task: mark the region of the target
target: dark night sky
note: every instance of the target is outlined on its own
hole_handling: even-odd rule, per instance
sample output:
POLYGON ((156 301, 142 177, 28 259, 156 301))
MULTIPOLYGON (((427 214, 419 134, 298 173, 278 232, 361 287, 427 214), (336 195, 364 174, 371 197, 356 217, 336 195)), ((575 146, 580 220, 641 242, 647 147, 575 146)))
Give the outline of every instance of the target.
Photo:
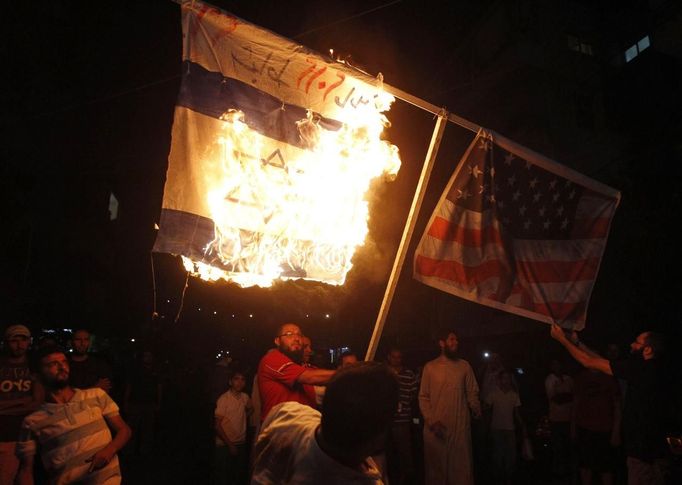
MULTIPOLYGON (((139 2, 38 2, 6 5, 3 22, 6 33, 2 124, 5 152, 2 175, 4 241, 2 291, 7 317, 46 327, 85 323, 106 334, 133 335, 148 330, 153 301, 150 254, 162 198, 174 105, 180 82, 181 42, 180 7, 169 0, 139 2), (119 220, 109 223, 107 211, 110 190, 120 201, 119 220)), ((172 325, 185 278, 178 259, 154 254, 158 310, 165 318, 156 329, 196 328, 196 332, 214 339, 248 338, 256 347, 273 325, 285 318, 305 318, 313 336, 325 342, 367 344, 434 123, 433 116, 398 101, 389 116, 393 124, 387 137, 400 148, 404 166, 396 182, 379 189, 372 200, 371 241, 359 252, 345 288, 331 288, 311 283, 288 283, 269 290, 239 288, 190 280, 182 320, 172 325)), ((371 0, 335 2, 215 1, 217 5, 241 17, 321 52, 333 48, 370 73, 382 72, 387 83, 452 111, 465 110, 471 89, 456 70, 453 54, 492 2, 431 2, 371 0)), ((680 174, 670 159, 657 175, 606 171, 591 175, 623 191, 623 204, 618 211, 588 318, 588 331, 598 340, 616 337, 624 342, 644 324, 639 318, 657 318, 659 327, 678 335, 679 262, 666 229, 645 227, 649 212, 660 209, 678 219, 679 198, 659 193, 676 187, 661 172, 680 174), (651 301, 632 310, 618 306, 634 298, 651 301), (640 262, 629 258, 646 250, 640 262), (632 224, 644 224, 646 231, 636 230, 632 224)), ((500 320, 498 314, 413 283, 406 267, 397 294, 398 303, 384 334, 400 340, 424 333, 418 322, 428 311, 453 312, 455 320, 500 320)), ((450 124, 415 233, 417 239, 443 187, 472 134, 450 124)), ((497 129, 494 112, 487 112, 484 119, 471 119, 497 129)), ((519 329, 542 325, 524 321, 519 329)))

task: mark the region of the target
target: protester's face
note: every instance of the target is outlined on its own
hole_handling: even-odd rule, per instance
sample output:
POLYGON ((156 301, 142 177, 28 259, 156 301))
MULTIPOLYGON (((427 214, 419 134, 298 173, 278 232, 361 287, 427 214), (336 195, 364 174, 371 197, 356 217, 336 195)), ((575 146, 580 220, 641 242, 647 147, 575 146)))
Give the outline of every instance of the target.
POLYGON ((299 327, 294 324, 287 324, 282 327, 280 334, 275 339, 275 343, 280 351, 294 360, 302 360, 303 356, 302 335, 299 327))
POLYGON ((398 368, 402 366, 402 362, 403 356, 401 351, 397 350, 392 350, 394 351, 389 352, 387 360, 390 367, 398 368))
POLYGON ((306 363, 310 362, 310 358, 311 358, 313 352, 311 339, 308 337, 303 337, 302 339, 303 361, 306 363))
POLYGON ((439 343, 445 355, 450 358, 454 358, 457 356, 459 345, 457 335, 451 332, 445 340, 440 340, 439 343))
POLYGON ((69 364, 65 355, 60 352, 47 355, 41 359, 41 375, 46 385, 51 388, 62 388, 68 385, 69 373, 69 364))
POLYGON ((10 338, 6 342, 8 346, 10 355, 14 358, 20 358, 25 356, 27 352, 30 343, 30 339, 27 337, 18 335, 10 338))
POLYGON ((341 360, 341 368, 347 367, 358 362, 357 356, 350 354, 352 355, 347 355, 342 357, 341 360))
POLYGON ((90 345, 90 334, 86 331, 77 331, 73 336, 72 341, 72 345, 74 352, 78 355, 83 355, 87 353, 90 345))
POLYGON ((236 391, 239 392, 243 391, 246 385, 246 380, 244 375, 240 374, 236 374, 231 378, 230 382, 231 388, 236 391))

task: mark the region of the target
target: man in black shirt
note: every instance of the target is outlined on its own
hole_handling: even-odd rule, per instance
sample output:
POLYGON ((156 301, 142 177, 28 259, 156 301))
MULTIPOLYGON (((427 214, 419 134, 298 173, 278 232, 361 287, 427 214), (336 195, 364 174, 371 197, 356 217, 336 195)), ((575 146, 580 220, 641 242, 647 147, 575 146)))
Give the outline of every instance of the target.
POLYGON ((88 353, 91 343, 89 330, 83 329, 77 329, 73 332, 71 342, 72 350, 69 361, 70 369, 70 383, 74 388, 85 389, 95 387, 99 387, 110 395, 112 391, 112 372, 110 366, 95 355, 88 353))
POLYGON ((623 415, 623 438, 625 451, 627 456, 628 484, 664 485, 665 481, 666 461, 666 430, 668 413, 667 396, 671 390, 664 380, 667 371, 662 367, 660 359, 663 349, 663 339, 658 333, 648 331, 641 333, 630 346, 632 359, 617 361, 609 361, 596 354, 579 341, 574 331, 570 339, 558 325, 554 324, 551 331, 552 337, 562 344, 579 363, 588 368, 597 370, 627 382, 628 388, 625 399, 623 415))

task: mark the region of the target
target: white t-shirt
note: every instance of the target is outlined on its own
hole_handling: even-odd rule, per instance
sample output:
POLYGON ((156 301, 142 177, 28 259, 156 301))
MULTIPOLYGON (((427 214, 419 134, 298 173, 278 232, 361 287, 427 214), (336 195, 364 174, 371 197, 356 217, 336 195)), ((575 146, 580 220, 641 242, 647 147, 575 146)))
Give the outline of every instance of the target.
MULTIPOLYGON (((217 401, 214 416, 222 418, 222 426, 225 433, 233 444, 241 444, 245 442, 246 438, 246 408, 250 405, 248 395, 242 392, 236 393, 229 389, 219 397, 217 401)), ((225 446, 225 443, 216 435, 215 444, 219 446, 225 446)))
POLYGON ((384 484, 377 464, 368 456, 359 468, 349 468, 336 461, 323 452, 315 438, 315 432, 320 423, 321 414, 308 406, 295 402, 284 402, 272 408, 264 422, 254 451, 255 457, 253 474, 251 484, 321 484, 330 485, 353 484, 380 485, 384 484))
POLYGON ((518 393, 512 390, 505 392, 498 388, 493 388, 486 398, 486 403, 492 407, 492 416, 490 428, 494 430, 515 430, 514 415, 514 408, 521 405, 520 399, 518 393))
POLYGON ((546 394, 549 401, 549 420, 555 422, 567 422, 571 420, 572 406, 572 401, 560 403, 555 402, 553 398, 559 394, 572 395, 573 391, 573 379, 569 376, 564 374, 560 378, 554 374, 550 374, 545 381, 546 394))

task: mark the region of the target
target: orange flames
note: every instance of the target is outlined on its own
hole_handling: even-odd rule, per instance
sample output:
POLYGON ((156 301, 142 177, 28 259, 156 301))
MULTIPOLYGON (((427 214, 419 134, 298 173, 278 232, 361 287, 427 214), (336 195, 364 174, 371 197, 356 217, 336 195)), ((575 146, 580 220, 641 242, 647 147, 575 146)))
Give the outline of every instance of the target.
POLYGON ((183 264, 191 274, 212 281, 223 279, 245 286, 270 286, 277 279, 303 278, 338 285, 344 284, 355 249, 364 243, 368 230, 368 203, 366 197, 372 180, 383 175, 395 176, 401 166, 397 147, 380 138, 388 122, 383 113, 393 101, 393 96, 381 91, 374 102, 360 107, 351 119, 344 112, 342 127, 337 131, 324 130, 312 114, 297 123, 304 149, 276 142, 249 128, 244 122, 243 113, 233 110, 222 116, 222 134, 204 155, 204 165, 208 168, 204 182, 209 189, 206 194, 211 217, 215 224, 215 237, 206 247, 203 262, 193 261, 183 255, 183 264))

